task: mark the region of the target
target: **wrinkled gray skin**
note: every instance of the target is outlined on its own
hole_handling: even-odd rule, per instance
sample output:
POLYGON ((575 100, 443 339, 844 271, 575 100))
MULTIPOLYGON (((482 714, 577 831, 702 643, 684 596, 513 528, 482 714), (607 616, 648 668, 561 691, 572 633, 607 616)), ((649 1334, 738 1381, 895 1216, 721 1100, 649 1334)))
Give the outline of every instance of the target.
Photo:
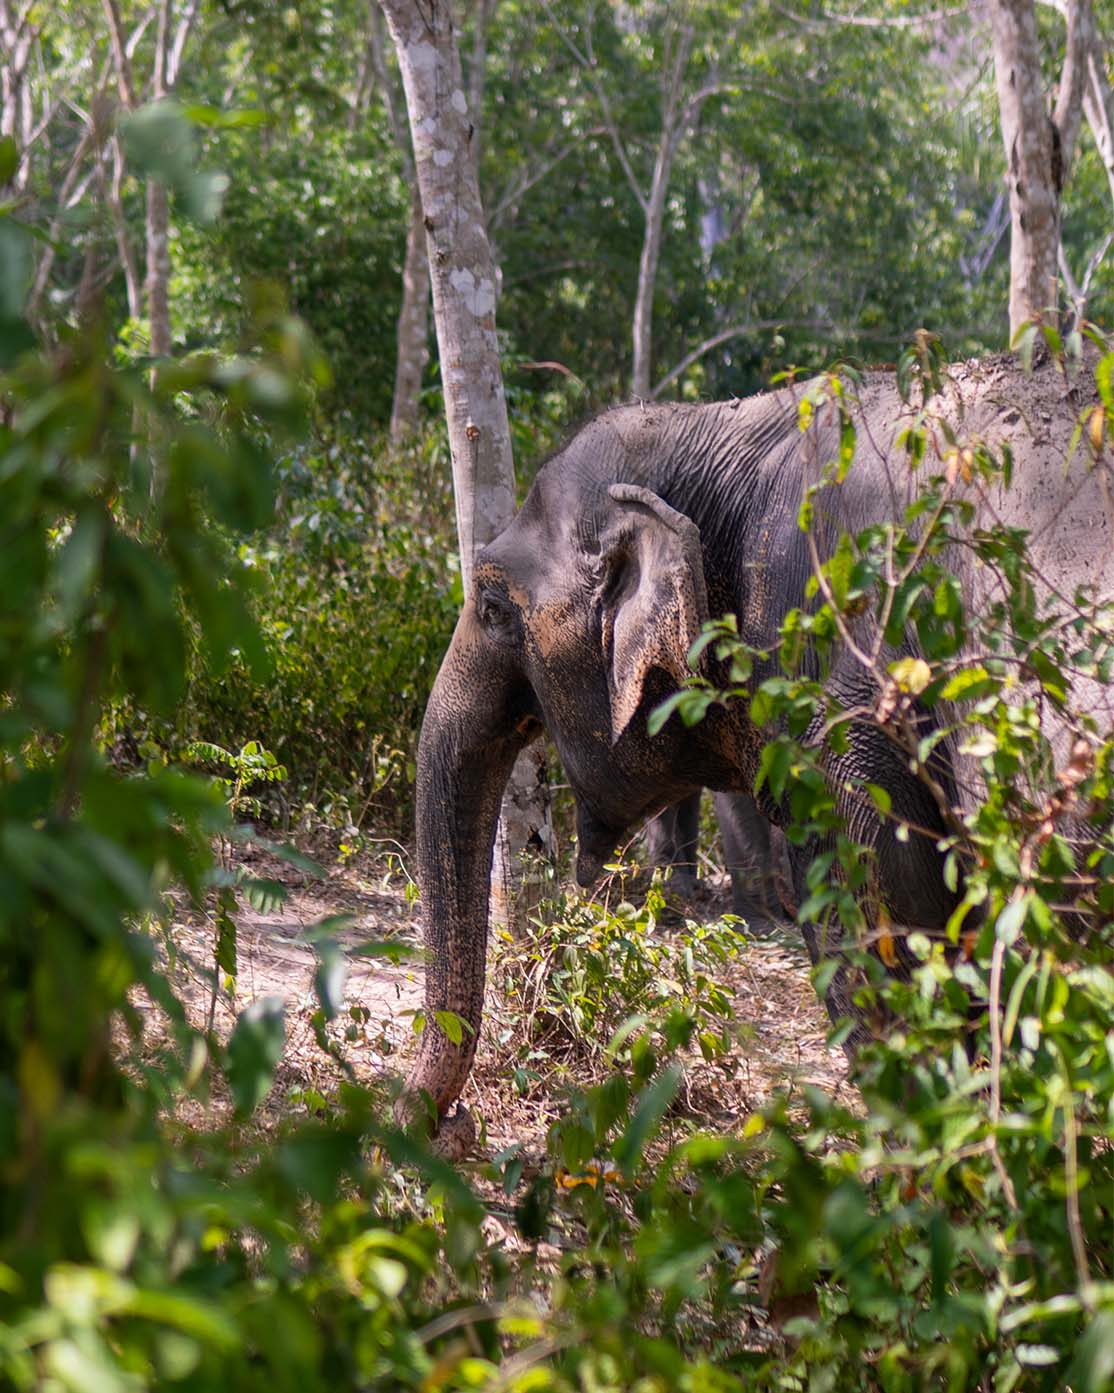
MULTIPOLYGON (((732 912, 744 920, 753 934, 767 933, 775 922, 787 916, 777 893, 778 865, 787 855, 779 833, 760 813, 751 795, 740 793, 714 793, 713 799, 724 850, 724 861, 732 884, 732 912)), ((651 866, 671 871, 669 887, 683 897, 691 897, 697 888, 697 862, 701 797, 699 792, 661 812, 646 825, 647 855, 651 866)))
MULTIPOLYGON (((711 707, 704 721, 688 729, 674 716, 653 739, 647 734, 647 715, 686 678, 686 652, 706 618, 732 612, 745 641, 769 647, 788 608, 805 603, 811 553, 797 522, 803 490, 838 452, 838 421, 827 407, 804 436, 797 425, 800 387, 728 404, 621 407, 586 425, 540 472, 515 520, 477 559, 474 581, 428 704, 420 742, 417 777, 418 864, 430 958, 427 974, 427 1025, 400 1109, 407 1116, 424 1091, 442 1118, 462 1092, 475 1052, 483 1006, 490 864, 501 794, 516 753, 545 728, 556 746, 577 802, 578 880, 589 887, 633 826, 702 788, 745 793, 753 791, 763 740, 738 704, 711 707), (457 1047, 433 1023, 433 1012, 448 1009, 469 1023, 457 1047)), ((886 734, 865 723, 853 727, 847 753, 826 756, 831 785, 853 835, 875 849, 878 897, 896 925, 941 929, 958 899, 944 884, 936 840, 943 827, 937 805, 886 734), (916 828, 903 842, 865 803, 842 792, 848 777, 867 778, 890 790, 894 811, 916 828)), ((891 375, 875 374, 863 383, 856 462, 843 485, 820 496, 816 526, 820 556, 829 555, 840 532, 899 515, 912 486, 896 439, 903 411, 891 375)), ((995 360, 969 368, 962 390, 982 411, 966 417, 964 429, 1015 431, 1014 454, 1045 447, 1018 441, 1014 403, 1031 391, 1015 368, 995 360)), ((1057 409, 1056 464, 1034 466, 1032 489, 1014 490, 1024 508, 1057 510, 1065 443, 1079 408, 1073 401, 1057 409)), ((827 677, 829 690, 847 707, 873 702, 878 692, 845 650, 827 677)), ((813 849, 790 848, 795 896, 803 901, 803 876, 813 849)), ((1097 492, 1071 525, 1086 529, 1103 505, 1097 492)), ((838 1016, 848 1004, 838 976, 827 1003, 838 1016)), ((765 793, 758 802, 763 817, 779 823, 784 814, 765 793)), ((1110 554, 1110 535, 1094 533, 1094 557, 1110 554)), ((823 951, 817 928, 804 926, 812 957, 823 951)), ((950 800, 955 791, 944 767, 939 784, 950 800)), ((774 659, 756 669, 755 681, 775 671, 774 659)), ((1051 546, 1047 564, 1054 569, 1064 548, 1051 546)), ((708 654, 708 676, 725 679, 708 654)))

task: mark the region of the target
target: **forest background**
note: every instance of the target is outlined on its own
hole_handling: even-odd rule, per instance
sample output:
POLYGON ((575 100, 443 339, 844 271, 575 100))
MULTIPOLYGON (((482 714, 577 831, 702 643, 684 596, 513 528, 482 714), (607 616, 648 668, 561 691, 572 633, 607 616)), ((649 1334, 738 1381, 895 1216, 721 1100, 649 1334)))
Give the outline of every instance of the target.
MULTIPOLYGON (((361 826, 369 800, 398 832, 408 827, 411 759, 419 716, 456 609, 450 482, 423 268, 403 305, 407 234, 417 245, 407 113, 383 19, 375 5, 185 5, 170 18, 159 65, 159 8, 76 5, 40 16, 34 7, 7 6, 4 133, 19 137, 7 188, 22 217, 39 228, 30 311, 49 336, 94 292, 120 361, 155 352, 236 348, 263 299, 302 317, 329 366, 331 385, 315 399, 310 439, 280 459, 281 525, 241 546, 240 565, 267 583, 264 628, 275 665, 266 687, 196 675, 173 738, 260 739, 291 771, 282 793, 294 818, 312 808, 337 827, 361 826), (179 156, 195 142, 198 171, 162 232, 151 229, 143 164, 165 134, 150 114, 122 138, 119 111, 171 88, 180 113, 179 156), (399 366, 394 436, 412 435, 404 454, 385 452, 399 366), (154 265, 159 310, 152 330, 144 295, 154 265), (127 79, 117 77, 113 46, 124 45, 127 79)), ((918 327, 939 333, 953 358, 1008 344, 1009 215, 987 16, 977 8, 847 14, 776 6, 491 5, 464 6, 459 28, 488 232, 498 270, 497 318, 520 487, 570 424, 627 395, 713 399, 757 390, 788 365, 810 370, 842 357, 891 363, 918 327)), ((1111 174, 1085 121, 1066 194, 1062 259, 1098 324, 1110 311, 1111 174)), ((1064 23, 1053 7, 1038 6, 1049 88, 1059 68, 1064 23)), ((134 743, 147 727, 130 714, 119 736, 134 743)))
MULTIPOLYGON (((345 1052, 369 1024, 344 1012, 345 962, 413 951, 401 938, 343 953, 339 922, 317 926, 312 1038, 338 1074, 326 1092, 304 1080, 261 1120, 284 1049, 283 1014, 264 998, 215 1030, 214 1003, 236 1001, 238 912, 277 904, 284 887, 241 855, 337 858, 405 872, 417 725, 462 598, 451 480, 404 103, 387 29, 375 4, 0 2, 0 264, 2 683, 0 1070, 0 1379, 4 1386, 113 1392, 148 1387, 810 1388, 1107 1389, 1114 1377, 1110 1212, 1109 904, 1098 896, 1095 939, 1068 948, 1054 895, 1016 897, 1024 822, 1000 815, 990 936, 956 972, 936 955, 910 985, 879 985, 910 1025, 865 1058, 860 1108, 810 1088, 772 1098, 724 1136, 684 1113, 693 1059, 727 1078, 743 1049, 718 972, 742 942, 728 925, 659 936, 660 900, 616 909, 566 900, 503 965, 538 985, 563 1046, 504 1055, 516 1089, 557 1114, 537 1154, 512 1145, 462 1177, 387 1123, 382 1083, 359 1083, 345 1052), (174 995, 176 888, 194 901, 212 938, 207 1021, 174 995), (956 1045, 958 981, 1008 1003, 977 1068, 956 1045)), ((955 359, 1010 343, 1009 209, 987 5, 476 2, 457 11, 472 140, 497 276, 497 314, 519 490, 575 421, 621 398, 727 398, 833 362, 894 363, 923 328, 955 359)), ((1108 325, 1114 305, 1109 5, 1094 6, 1059 234, 1066 328, 1108 325)), ((1051 106, 1081 4, 1030 6, 1051 106)), ((1114 410, 1109 365, 1086 439, 1101 456, 1114 410)), ((1083 785, 1109 823, 1108 742, 1083 785)), ((1062 364, 1068 337, 1047 322, 1044 347, 1062 364)), ((1094 879, 1112 880, 1107 836, 1094 879)))

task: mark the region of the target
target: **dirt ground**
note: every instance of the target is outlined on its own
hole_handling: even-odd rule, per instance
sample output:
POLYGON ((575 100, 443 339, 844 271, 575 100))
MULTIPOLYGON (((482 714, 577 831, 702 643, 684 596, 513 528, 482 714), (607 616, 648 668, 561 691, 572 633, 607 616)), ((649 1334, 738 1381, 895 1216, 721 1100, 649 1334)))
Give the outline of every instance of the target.
MULTIPOLYGON (((319 1005, 313 982, 319 962, 314 939, 324 931, 344 950, 347 960, 343 1013, 331 1032, 358 1080, 370 1084, 391 1074, 404 1074, 416 1046, 415 1015, 423 1005, 423 967, 418 955, 394 963, 387 956, 362 956, 358 950, 376 941, 421 948, 420 910, 406 894, 406 873, 368 865, 333 866, 323 878, 312 877, 257 849, 250 849, 239 864, 251 875, 281 883, 286 899, 259 910, 242 899, 237 917, 238 973, 234 998, 222 987, 212 1004, 213 921, 206 917, 182 914, 170 926, 167 943, 172 974, 192 1021, 203 1028, 212 1008, 216 1032, 226 1038, 238 1013, 258 997, 277 996, 285 1003, 287 1046, 267 1107, 275 1118, 309 1089, 327 1095, 344 1075, 317 1043, 312 1018, 319 1005)), ((731 993, 742 1037, 734 1077, 727 1078, 694 1060, 689 1109, 701 1123, 727 1131, 774 1091, 812 1082, 832 1094, 847 1094, 845 1056, 825 1046, 829 1023, 809 981, 807 956, 796 930, 787 925, 764 938, 746 938, 735 960, 718 976, 731 993)), ((522 1099, 510 1088, 506 1049, 500 1050, 492 1034, 516 1026, 511 1006, 490 1001, 474 1073, 463 1099, 481 1124, 482 1152, 490 1156, 517 1142, 529 1150, 543 1150, 546 1130, 561 1103, 542 1088, 522 1099)), ((714 871, 705 878, 694 903, 673 902, 671 919, 713 920, 730 909, 727 877, 714 871)))

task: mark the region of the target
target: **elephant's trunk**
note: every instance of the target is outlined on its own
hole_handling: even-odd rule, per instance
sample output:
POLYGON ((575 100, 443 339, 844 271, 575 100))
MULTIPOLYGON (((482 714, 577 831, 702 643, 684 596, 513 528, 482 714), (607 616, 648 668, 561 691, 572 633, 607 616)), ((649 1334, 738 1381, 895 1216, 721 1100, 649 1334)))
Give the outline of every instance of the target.
POLYGON ((406 1121, 421 1111, 421 1095, 429 1094, 439 1122, 463 1090, 476 1050, 484 1000, 489 891, 493 846, 503 791, 517 754, 529 737, 524 721, 516 728, 511 699, 514 673, 498 646, 485 639, 470 605, 463 611, 430 697, 419 742, 416 782, 417 857, 427 947, 425 1024, 416 1061, 410 1073, 398 1111, 406 1121), (448 1011, 463 1020, 461 1043, 452 1043, 457 1025, 437 1018, 448 1011))

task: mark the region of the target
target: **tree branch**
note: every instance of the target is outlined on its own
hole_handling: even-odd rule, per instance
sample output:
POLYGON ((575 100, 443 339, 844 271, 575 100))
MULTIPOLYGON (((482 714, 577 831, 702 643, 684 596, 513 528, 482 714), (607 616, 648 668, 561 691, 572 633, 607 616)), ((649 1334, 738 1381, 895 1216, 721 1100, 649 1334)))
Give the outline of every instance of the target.
POLYGON ((93 124, 90 120, 72 156, 58 194, 58 210, 49 227, 42 257, 37 267, 27 301, 27 315, 33 322, 37 317, 38 310, 56 258, 62 223, 68 200, 77 181, 80 169, 87 153, 94 143, 95 133, 93 124))
POLYGON ((542 0, 542 5, 560 39, 582 70, 590 87, 598 102, 604 119, 604 127, 610 139, 621 168, 643 214, 648 214, 649 200, 643 192, 622 140, 605 90, 596 73, 596 64, 591 45, 591 33, 589 29, 586 35, 586 50, 582 52, 558 22, 549 0, 542 0))
POLYGON ((158 101, 166 95, 168 90, 168 69, 170 38, 171 0, 159 0, 158 7, 157 33, 152 70, 151 90, 153 100, 158 101))
POLYGON ((941 8, 919 14, 886 16, 830 14, 822 12, 809 17, 796 14, 779 4, 776 9, 783 17, 791 20, 795 27, 816 31, 834 27, 857 27, 869 29, 909 29, 935 26, 946 19, 967 17, 970 6, 964 5, 941 8))
POLYGON ((1094 46, 1094 24, 1091 0, 1067 0, 1065 51, 1053 120, 1059 134, 1061 165, 1065 184, 1070 166, 1081 117, 1084 86, 1087 76, 1088 59, 1094 46))
POLYGON ((166 84, 170 91, 176 86, 186 45, 199 8, 199 0, 188 0, 187 6, 177 27, 167 63, 166 84))
POLYGON ((779 328, 813 328, 831 331, 834 327, 828 319, 788 320, 783 318, 757 320, 731 326, 707 338, 689 353, 655 385, 650 394, 650 400, 656 399, 664 389, 710 351, 735 338, 779 328))
POLYGON ((508 208, 543 179, 587 139, 606 133, 605 128, 601 126, 592 128, 560 148, 556 154, 547 159, 533 169, 521 172, 519 176, 497 201, 488 217, 489 226, 498 226, 508 208))
POLYGON ((128 46, 124 37, 121 17, 117 0, 103 0, 103 6, 108 22, 110 38, 116 67, 117 80, 121 101, 127 110, 134 110, 136 103, 136 93, 128 46))
POLYGON ((382 26, 382 15, 375 0, 371 0, 372 10, 369 33, 369 41, 374 72, 379 86, 393 141, 402 158, 404 179, 410 188, 416 186, 414 160, 409 129, 400 116, 386 55, 386 49, 382 26))

